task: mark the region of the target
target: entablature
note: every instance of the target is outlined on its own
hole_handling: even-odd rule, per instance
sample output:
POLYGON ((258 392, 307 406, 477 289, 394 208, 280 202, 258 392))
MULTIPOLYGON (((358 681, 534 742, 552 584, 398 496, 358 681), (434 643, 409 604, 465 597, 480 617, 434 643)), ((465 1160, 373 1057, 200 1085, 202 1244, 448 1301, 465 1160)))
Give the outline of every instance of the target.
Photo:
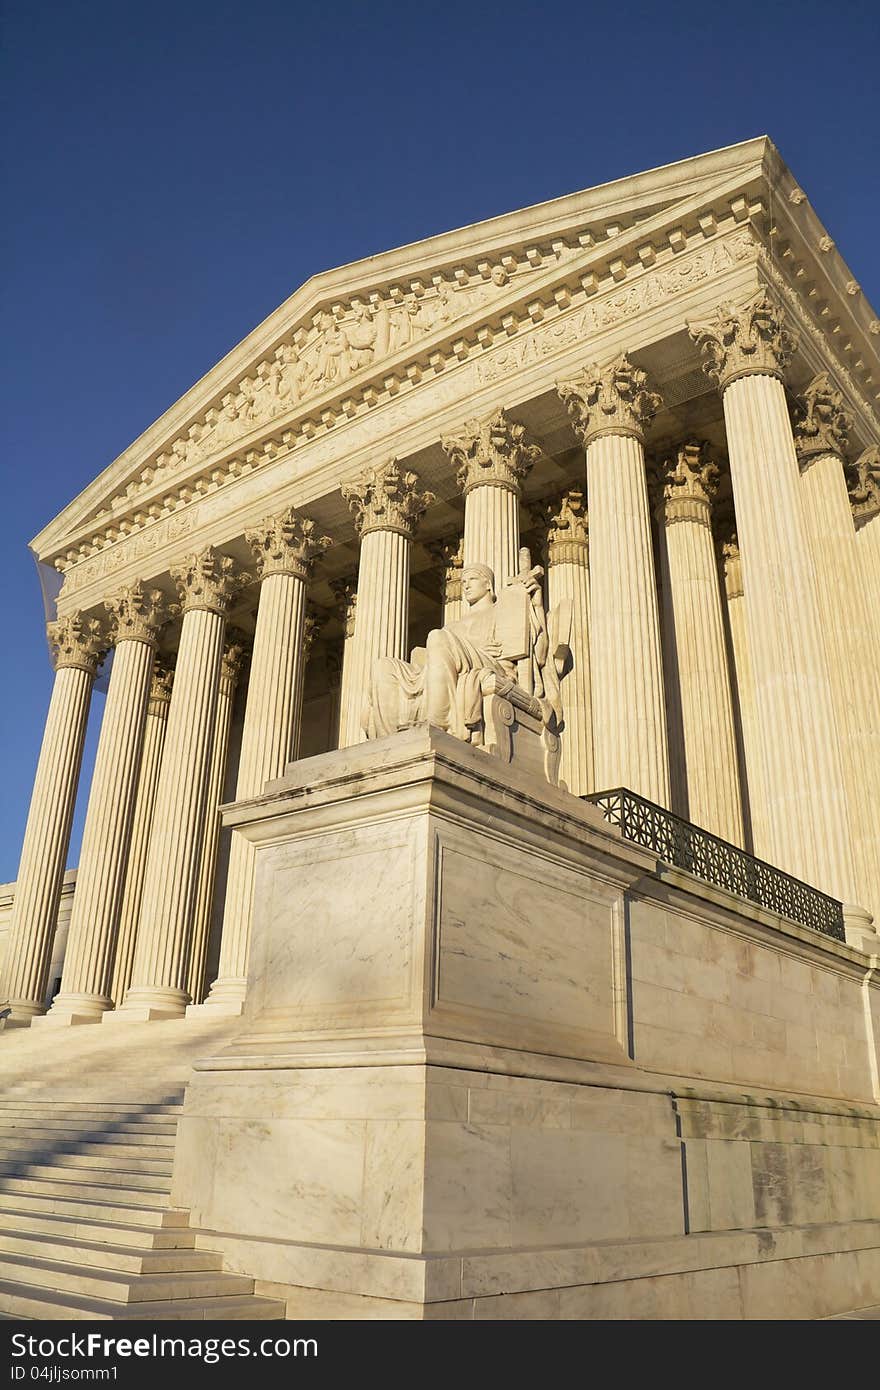
MULTIPOLYGON (((33 542, 39 557, 65 573, 60 610, 145 562, 155 563, 206 536, 219 545, 277 504, 307 505, 336 491, 341 481, 382 451, 418 453, 429 448, 466 402, 467 412, 526 402, 551 389, 555 373, 566 370, 574 357, 602 357, 623 349, 646 352, 668 411, 712 390, 684 330, 685 320, 722 299, 767 283, 776 291, 801 338, 801 376, 831 370, 855 415, 854 444, 869 444, 877 433, 878 341, 869 304, 848 290, 848 272, 835 251, 822 249, 817 220, 772 146, 765 142, 764 161, 647 210, 631 192, 629 206, 611 203, 585 228, 581 218, 512 235, 516 216, 506 219, 505 238, 479 238, 480 227, 412 247, 404 262, 390 254, 345 270, 360 273, 359 293, 344 295, 339 272, 336 299, 326 295, 269 334, 252 334, 249 370, 231 381, 182 431, 177 408, 162 418, 178 432, 157 451, 158 425, 124 455, 105 474, 104 504, 87 488, 78 522, 70 507, 33 542), (426 264, 425 252, 443 242, 448 257, 426 264), (378 272, 365 288, 365 266, 378 272)), ((449 493, 448 477, 425 480, 441 497, 449 493)), ((282 310, 328 279, 311 281, 282 310)))

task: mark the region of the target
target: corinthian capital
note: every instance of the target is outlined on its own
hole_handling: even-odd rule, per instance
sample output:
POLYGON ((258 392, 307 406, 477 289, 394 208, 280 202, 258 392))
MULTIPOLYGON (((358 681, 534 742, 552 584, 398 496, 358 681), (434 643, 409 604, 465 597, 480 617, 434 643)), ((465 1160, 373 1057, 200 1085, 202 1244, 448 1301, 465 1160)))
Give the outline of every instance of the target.
POLYGON ((368 469, 356 479, 342 486, 341 492, 354 514, 356 530, 362 537, 372 530, 391 530, 412 539, 420 519, 427 507, 434 499, 434 493, 418 491, 419 480, 417 474, 401 469, 395 458, 384 464, 368 469))
POLYGON ((575 563, 586 567, 588 562, 589 528, 586 501, 583 491, 579 489, 569 489, 558 498, 544 504, 544 513, 547 529, 547 557, 550 565, 561 563, 575 563))
POLYGON ((351 638, 354 632, 357 597, 357 578, 346 578, 331 582, 331 587, 336 599, 336 614, 343 626, 345 639, 351 638))
POLYGON ((465 495, 476 486, 488 485, 504 488, 519 495, 522 481, 541 454, 540 448, 527 441, 525 427, 510 418, 502 408, 486 419, 466 422, 458 433, 441 437, 441 445, 457 469, 458 484, 465 495))
POLYGON ((327 611, 310 604, 305 615, 302 640, 304 661, 308 661, 315 641, 331 616, 327 611))
POLYGON ((107 640, 103 627, 98 620, 86 617, 81 613, 75 613, 67 617, 47 624, 47 634, 56 671, 66 667, 76 667, 94 675, 107 647, 107 640))
POLYGON ((147 589, 141 581, 137 581, 114 598, 106 601, 104 605, 110 616, 113 641, 115 645, 130 640, 142 642, 155 647, 157 635, 168 616, 164 596, 159 589, 147 589))
POLYGON ((248 657, 250 646, 249 640, 244 633, 236 629, 227 631, 221 660, 220 677, 221 681, 226 683, 230 691, 234 691, 243 671, 248 657))
POLYGON ((741 554, 737 535, 735 531, 722 543, 721 552, 724 571, 726 594, 728 599, 732 600, 743 596, 744 591, 742 573, 741 554))
POLYGON ((308 579, 313 562, 333 543, 330 537, 319 535, 317 525, 309 517, 299 516, 292 507, 278 516, 266 518, 260 525, 245 532, 245 539, 254 552, 262 580, 273 574, 292 574, 304 580, 308 579))
POLYGON ((197 609, 202 609, 225 615, 233 598, 248 577, 238 573, 234 560, 209 546, 201 553, 188 555, 180 565, 171 567, 170 572, 178 590, 183 613, 197 609))
POLYGON ((761 374, 781 377, 796 347, 796 339, 784 325, 782 312, 763 289, 740 306, 727 302, 720 305, 710 319, 688 323, 688 332, 701 351, 704 371, 723 389, 738 377, 751 374, 761 374))
POLYGON ((642 442, 645 429, 662 403, 660 396, 649 390, 647 374, 631 362, 625 352, 602 368, 592 363, 576 378, 570 381, 557 383, 557 391, 567 410, 576 431, 586 445, 598 436, 605 434, 620 434, 632 436, 642 442))
POLYGON ((444 600, 448 602, 457 601, 461 599, 461 574, 463 562, 463 537, 458 536, 428 543, 427 549, 442 571, 444 600))
POLYGON ((683 520, 695 521, 710 527, 710 507, 718 487, 719 469, 708 457, 709 446, 697 440, 689 440, 678 449, 675 457, 664 461, 659 468, 659 483, 662 490, 661 512, 667 524, 683 520))
POLYGON ((845 409, 843 397, 827 373, 822 373, 814 378, 801 395, 794 426, 795 445, 802 466, 811 458, 821 454, 832 453, 844 458, 852 421, 845 409))
POLYGON ((872 446, 865 450, 848 470, 848 486, 854 517, 857 524, 863 524, 880 514, 880 446, 872 446))
POLYGON ((158 713, 165 712, 170 701, 173 682, 174 657, 163 654, 157 654, 154 658, 152 670, 148 709, 150 713, 158 713))

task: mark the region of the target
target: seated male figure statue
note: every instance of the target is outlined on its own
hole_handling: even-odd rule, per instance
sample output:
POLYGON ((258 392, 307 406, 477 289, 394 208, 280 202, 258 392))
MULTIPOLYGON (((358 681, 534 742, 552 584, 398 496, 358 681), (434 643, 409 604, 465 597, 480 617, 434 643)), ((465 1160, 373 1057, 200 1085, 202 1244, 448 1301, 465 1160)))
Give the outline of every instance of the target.
POLYGON ((382 737, 427 721, 463 740, 478 744, 483 742, 484 698, 490 686, 496 696, 512 695, 522 709, 531 709, 547 729, 555 729, 561 717, 559 690, 558 655, 552 654, 540 583, 541 569, 531 569, 528 550, 520 553, 520 573, 510 580, 498 601, 493 570, 482 564, 466 565, 462 571, 461 587, 465 613, 460 619, 430 633, 425 648, 414 648, 411 663, 387 656, 375 662, 363 726, 368 738, 382 737))

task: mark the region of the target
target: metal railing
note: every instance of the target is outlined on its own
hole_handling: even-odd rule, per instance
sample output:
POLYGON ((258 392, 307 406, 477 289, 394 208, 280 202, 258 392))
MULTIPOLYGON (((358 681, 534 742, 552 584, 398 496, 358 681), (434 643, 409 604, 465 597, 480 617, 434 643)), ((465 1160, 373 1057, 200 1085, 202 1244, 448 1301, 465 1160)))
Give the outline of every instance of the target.
POLYGON ((652 852, 665 863, 688 872, 699 878, 790 919, 801 925, 841 941, 845 940, 842 903, 625 788, 617 788, 581 798, 598 807, 606 820, 620 827, 624 838, 652 852))

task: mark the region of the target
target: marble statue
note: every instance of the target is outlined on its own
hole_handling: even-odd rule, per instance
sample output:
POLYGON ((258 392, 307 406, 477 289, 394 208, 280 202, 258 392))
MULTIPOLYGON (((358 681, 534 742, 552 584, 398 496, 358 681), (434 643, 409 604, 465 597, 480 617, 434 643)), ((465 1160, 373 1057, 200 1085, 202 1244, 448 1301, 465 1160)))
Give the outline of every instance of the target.
POLYGON ((413 649, 411 662, 388 656, 375 661, 362 724, 368 738, 379 738, 427 721, 467 742, 486 746, 486 698, 503 699, 537 719, 544 729, 554 734, 562 722, 560 675, 568 650, 564 607, 548 618, 544 608, 541 567, 532 567, 528 550, 520 550, 520 570, 497 595, 493 570, 482 564, 466 565, 461 572, 461 590, 465 616, 429 633, 426 647, 413 649))

